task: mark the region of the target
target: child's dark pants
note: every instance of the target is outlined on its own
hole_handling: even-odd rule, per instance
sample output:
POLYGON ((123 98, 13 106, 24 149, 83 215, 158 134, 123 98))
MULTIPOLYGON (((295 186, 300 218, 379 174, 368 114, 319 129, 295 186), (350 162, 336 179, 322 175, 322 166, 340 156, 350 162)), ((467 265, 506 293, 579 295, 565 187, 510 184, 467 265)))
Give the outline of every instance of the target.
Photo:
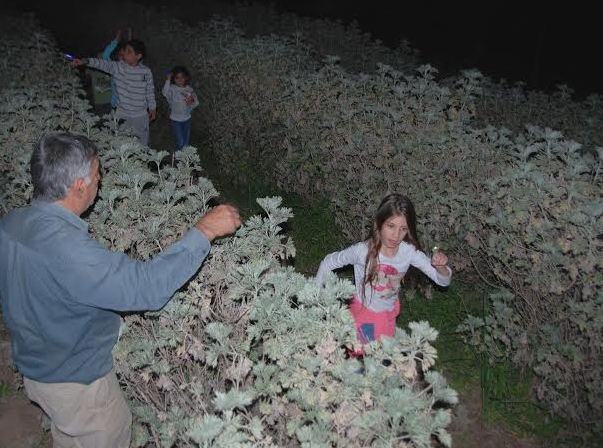
POLYGON ((191 119, 184 121, 177 121, 170 119, 170 123, 175 137, 175 151, 180 151, 182 148, 190 143, 191 123, 191 119))

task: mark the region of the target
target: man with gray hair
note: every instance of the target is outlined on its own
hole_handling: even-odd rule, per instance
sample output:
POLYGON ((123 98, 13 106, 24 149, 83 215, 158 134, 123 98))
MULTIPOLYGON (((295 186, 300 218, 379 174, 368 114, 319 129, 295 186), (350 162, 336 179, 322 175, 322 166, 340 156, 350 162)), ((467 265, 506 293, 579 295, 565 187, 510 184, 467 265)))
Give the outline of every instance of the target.
POLYGON ((109 251, 88 234, 88 224, 79 217, 95 200, 100 179, 99 162, 95 145, 85 137, 68 134, 50 134, 41 139, 31 158, 31 173, 35 196, 29 206, 13 210, 0 220, 0 298, 4 320, 10 333, 13 358, 24 379, 25 391, 51 418, 54 447, 121 448, 130 446, 132 416, 123 396, 113 369, 112 349, 117 340, 120 324, 119 312, 158 309, 164 306, 175 292, 198 270, 209 251, 212 239, 234 232, 241 225, 237 209, 224 205, 217 206, 204 215, 186 235, 149 261, 144 262, 130 259, 123 253, 109 251))

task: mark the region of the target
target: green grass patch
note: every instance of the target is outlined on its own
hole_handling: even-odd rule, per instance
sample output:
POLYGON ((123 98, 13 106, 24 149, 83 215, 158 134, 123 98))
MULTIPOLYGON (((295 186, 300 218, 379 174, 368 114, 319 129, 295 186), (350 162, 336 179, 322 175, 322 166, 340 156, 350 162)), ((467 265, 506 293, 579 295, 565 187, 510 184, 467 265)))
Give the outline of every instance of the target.
POLYGON ((315 275, 319 265, 326 254, 335 251, 340 250, 350 244, 345 239, 336 223, 327 200, 322 199, 309 201, 294 193, 290 193, 279 190, 257 175, 246 169, 246 176, 249 180, 243 185, 239 185, 225 173, 219 171, 213 163, 210 155, 199 151, 202 164, 207 171, 203 174, 213 181, 220 194, 219 201, 223 203, 229 203, 238 207, 243 220, 262 211, 261 207, 256 203, 256 197, 279 196, 283 198, 283 206, 292 209, 294 217, 288 221, 284 228, 285 234, 292 237, 298 253, 292 263, 298 272, 311 276, 315 275))
POLYGON ((402 308, 397 324, 404 329, 411 321, 427 320, 440 334, 434 345, 438 352, 439 358, 435 368, 444 374, 452 387, 464 395, 471 395, 470 391, 479 391, 483 416, 485 421, 492 426, 502 426, 523 437, 536 437, 540 439, 554 438, 564 426, 562 420, 552 416, 536 404, 531 389, 533 377, 528 370, 524 374, 508 363, 497 363, 491 366, 486 357, 477 353, 463 342, 462 338, 456 332, 457 326, 464 320, 466 315, 483 316, 488 312, 478 292, 470 290, 467 285, 453 285, 445 291, 434 290, 431 300, 418 293, 411 294, 401 301, 402 308))
POLYGON ((550 415, 544 408, 539 406, 533 396, 532 389, 533 374, 528 370, 521 372, 507 362, 501 362, 491 365, 484 359, 480 366, 483 414, 486 421, 492 424, 501 425, 522 436, 537 437, 543 439, 553 438, 563 429, 564 423, 560 418, 550 415))
POLYGON ((457 327, 468 312, 481 314, 479 301, 474 293, 465 291, 453 283, 449 289, 441 291, 434 289, 431 300, 417 292, 408 294, 401 298, 401 310, 398 320, 398 325, 403 328, 407 327, 409 322, 425 320, 440 333, 434 345, 438 352, 438 360, 435 368, 444 374, 453 388, 464 393, 479 386, 479 361, 474 352, 467 346, 456 332, 457 327))

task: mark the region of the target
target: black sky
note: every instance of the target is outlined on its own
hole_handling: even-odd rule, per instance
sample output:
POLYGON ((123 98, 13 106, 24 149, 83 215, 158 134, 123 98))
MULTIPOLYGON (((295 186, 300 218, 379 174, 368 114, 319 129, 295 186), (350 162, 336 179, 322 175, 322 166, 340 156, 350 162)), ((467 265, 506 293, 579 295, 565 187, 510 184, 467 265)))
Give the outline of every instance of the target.
POLYGON ((377 0, 361 2, 334 0, 308 0, 299 2, 274 0, 264 2, 275 4, 279 9, 317 17, 341 18, 346 21, 357 20, 361 28, 392 47, 403 38, 408 39, 413 47, 420 49, 425 60, 438 68, 443 76, 467 68, 478 68, 488 76, 525 81, 530 88, 549 91, 557 84, 569 84, 580 96, 591 92, 603 93, 603 75, 600 71, 603 59, 601 15, 594 10, 594 6, 586 6, 577 2, 563 2, 558 6, 551 2, 546 4, 540 2, 518 5, 513 2, 487 1, 478 2, 388 1, 377 0))

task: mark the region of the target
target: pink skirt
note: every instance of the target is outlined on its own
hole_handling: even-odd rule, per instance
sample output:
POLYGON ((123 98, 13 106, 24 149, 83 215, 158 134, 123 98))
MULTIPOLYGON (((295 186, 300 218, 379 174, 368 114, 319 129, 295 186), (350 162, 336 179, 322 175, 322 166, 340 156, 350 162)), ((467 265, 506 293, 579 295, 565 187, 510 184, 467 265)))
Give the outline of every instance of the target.
POLYGON ((354 319, 359 339, 362 343, 367 343, 373 340, 379 340, 381 336, 393 337, 395 335, 396 321, 400 311, 400 303, 397 299, 394 308, 390 311, 376 312, 369 309, 363 305, 355 294, 350 306, 350 311, 354 319))

